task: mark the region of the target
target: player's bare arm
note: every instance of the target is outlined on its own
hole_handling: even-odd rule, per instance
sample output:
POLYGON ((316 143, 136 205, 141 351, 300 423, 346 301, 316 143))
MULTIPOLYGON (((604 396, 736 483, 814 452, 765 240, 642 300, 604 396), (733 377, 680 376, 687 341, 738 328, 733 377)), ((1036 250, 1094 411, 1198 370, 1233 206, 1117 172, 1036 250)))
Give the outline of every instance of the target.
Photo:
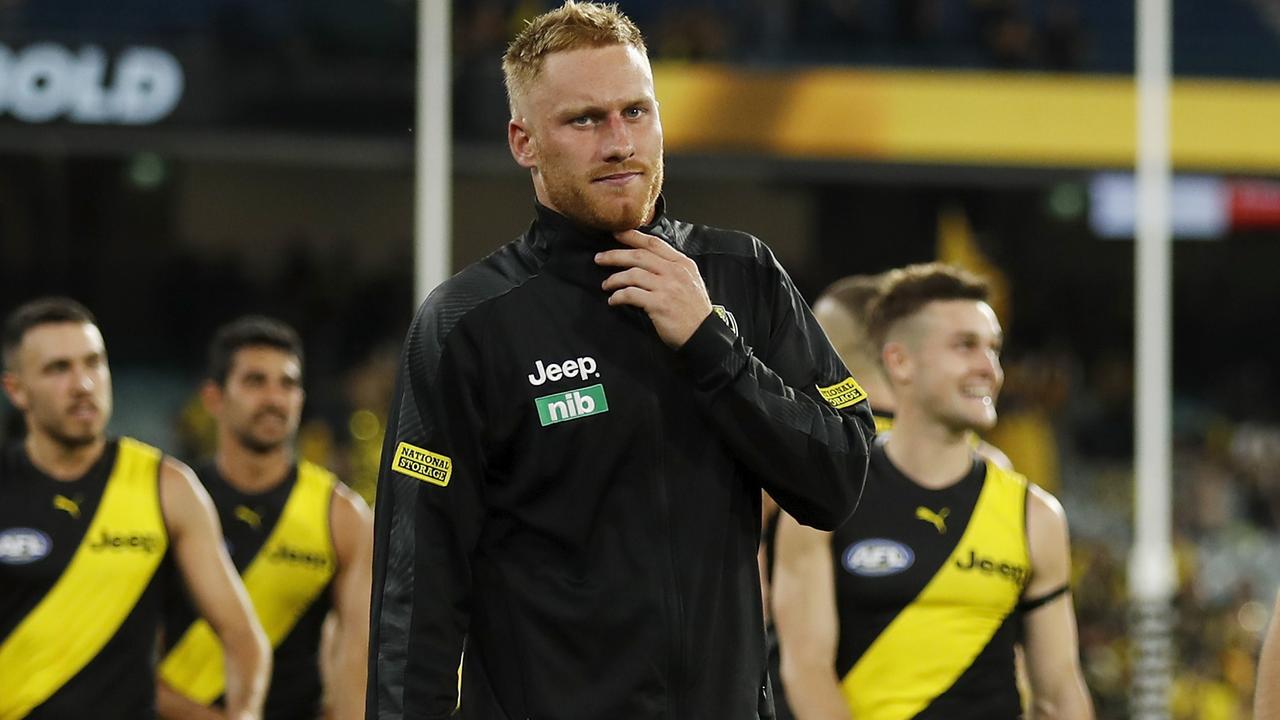
POLYGON ((839 631, 829 533, 804 526, 784 512, 779 517, 775 541, 775 561, 772 590, 774 621, 779 637, 781 656, 781 675, 787 690, 787 697, 796 720, 849 720, 850 716, 835 670, 839 631))
POLYGON ((1254 714, 1255 720, 1280 720, 1280 621, 1280 595, 1278 598, 1260 654, 1255 685, 1254 714))
POLYGON ((230 720, 257 720, 261 715, 271 669, 271 650, 266 637, 254 614, 247 594, 224 548, 220 526, 212 501, 191 470, 180 462, 166 457, 160 473, 160 484, 162 509, 171 539, 174 556, 197 611, 208 622, 224 649, 226 683, 224 716, 230 720))
POLYGON ((335 486, 331 515, 331 524, 337 560, 337 569, 332 586, 334 615, 336 622, 332 657, 334 666, 327 678, 330 684, 326 691, 330 704, 326 715, 333 720, 356 720, 364 717, 369 633, 370 599, 373 523, 372 514, 363 499, 342 484, 335 486))
MULTIPOLYGON (((771 622, 771 606, 769 586, 769 571, 766 545, 762 543, 757 553, 757 562, 761 583, 762 605, 766 622, 771 622)), ((779 506, 766 491, 761 490, 762 500, 762 530, 768 527, 773 518, 779 511, 779 506)))
POLYGON ((202 705, 178 692, 158 677, 156 683, 156 709, 158 717, 164 720, 224 720, 227 716, 219 709, 202 705))
POLYGON ((633 229, 614 236, 630 249, 604 251, 596 255, 596 262, 601 266, 627 268, 609 276, 601 287, 609 293, 610 305, 629 305, 645 310, 663 342, 673 348, 681 348, 713 310, 704 283, 695 261, 658 238, 633 229))
POLYGON ((1068 526, 1062 506, 1053 496, 1033 484, 1028 489, 1027 528, 1032 569, 1031 579, 1023 595, 1024 604, 1048 597, 1053 598, 1029 610, 1024 619, 1027 667, 1031 685, 1033 719, 1093 720, 1094 713, 1079 661, 1077 627, 1071 593, 1061 591, 1069 585, 1071 564, 1068 526))

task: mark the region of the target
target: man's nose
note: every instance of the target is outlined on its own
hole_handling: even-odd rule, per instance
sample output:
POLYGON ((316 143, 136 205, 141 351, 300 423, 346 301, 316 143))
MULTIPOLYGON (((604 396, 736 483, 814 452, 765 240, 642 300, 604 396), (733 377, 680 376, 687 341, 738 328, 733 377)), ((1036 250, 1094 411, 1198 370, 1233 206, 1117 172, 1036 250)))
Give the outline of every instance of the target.
POLYGON ((611 113, 606 120, 604 144, 604 156, 606 161, 612 163, 621 162, 631 158, 635 153, 631 128, 621 115, 616 113, 611 113))
POLYGON ((97 381, 95 374, 86 368, 81 368, 76 371, 73 387, 78 391, 89 393, 96 387, 97 381))
POLYGON ((1002 377, 1003 373, 999 355, 993 351, 988 351, 981 354, 979 365, 984 375, 987 375, 994 379, 998 379, 1002 377))
POLYGON ((289 390, 286 386, 280 383, 268 383, 263 394, 266 404, 279 408, 284 407, 287 402, 289 390))

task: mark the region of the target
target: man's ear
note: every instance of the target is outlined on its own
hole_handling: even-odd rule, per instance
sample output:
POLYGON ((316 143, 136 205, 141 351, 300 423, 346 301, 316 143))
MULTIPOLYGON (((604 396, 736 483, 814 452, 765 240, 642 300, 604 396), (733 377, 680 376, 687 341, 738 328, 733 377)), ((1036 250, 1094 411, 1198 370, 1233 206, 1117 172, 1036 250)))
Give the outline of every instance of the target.
POLYGON ((895 386, 909 383, 914 373, 914 365, 911 356, 903 342, 899 341, 887 341, 882 349, 881 359, 887 379, 895 386))
POLYGON ((223 391, 220 385, 211 379, 205 381, 200 390, 200 394, 203 405, 206 411, 212 416, 217 417, 220 415, 223 403, 223 391))
POLYGON ((16 409, 23 412, 27 411, 27 402, 26 391, 22 384, 18 379, 15 373, 8 371, 4 371, 0 376, 0 384, 3 385, 4 391, 9 400, 10 404, 16 409))
POLYGON ((530 133, 525 120, 519 120, 512 118, 508 124, 508 136, 509 148, 515 161, 522 167, 529 169, 535 168, 537 164, 536 144, 530 133))

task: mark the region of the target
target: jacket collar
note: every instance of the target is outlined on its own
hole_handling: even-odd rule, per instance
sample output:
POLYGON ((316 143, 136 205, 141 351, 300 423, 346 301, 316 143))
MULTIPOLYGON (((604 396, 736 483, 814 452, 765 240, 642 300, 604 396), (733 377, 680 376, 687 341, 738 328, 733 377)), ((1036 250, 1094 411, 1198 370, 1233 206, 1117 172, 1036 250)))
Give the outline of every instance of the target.
MULTIPOLYGON (((533 246, 548 256, 543 268, 548 272, 587 289, 598 291, 604 297, 601 285, 608 276, 620 270, 618 268, 598 266, 594 260, 595 254, 605 250, 626 248, 610 232, 586 227, 535 201, 536 218, 530 230, 529 237, 533 246)), ((664 198, 659 196, 652 221, 637 230, 658 237, 675 246, 673 223, 666 215, 664 198)))

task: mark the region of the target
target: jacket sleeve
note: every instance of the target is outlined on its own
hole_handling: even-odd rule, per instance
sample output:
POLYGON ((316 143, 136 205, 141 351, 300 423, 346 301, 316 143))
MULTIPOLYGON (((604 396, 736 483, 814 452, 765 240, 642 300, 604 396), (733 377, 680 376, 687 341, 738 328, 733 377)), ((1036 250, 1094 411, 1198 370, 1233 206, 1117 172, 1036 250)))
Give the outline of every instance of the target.
POLYGON ((446 301, 432 298, 425 303, 409 332, 402 357, 396 391, 389 414, 375 505, 375 542, 367 703, 367 718, 431 720, 453 716, 458 705, 458 670, 469 621, 471 558, 483 522, 481 431, 475 354, 462 329, 445 327, 445 318, 457 317, 446 301))
POLYGON ((832 347, 785 271, 762 244, 765 264, 759 276, 757 309, 769 317, 769 335, 763 347, 753 350, 713 311, 678 352, 697 389, 699 404, 742 465, 783 508, 800 522, 826 531, 836 528, 855 510, 865 479, 869 446, 874 436, 874 423, 866 397, 832 347))

